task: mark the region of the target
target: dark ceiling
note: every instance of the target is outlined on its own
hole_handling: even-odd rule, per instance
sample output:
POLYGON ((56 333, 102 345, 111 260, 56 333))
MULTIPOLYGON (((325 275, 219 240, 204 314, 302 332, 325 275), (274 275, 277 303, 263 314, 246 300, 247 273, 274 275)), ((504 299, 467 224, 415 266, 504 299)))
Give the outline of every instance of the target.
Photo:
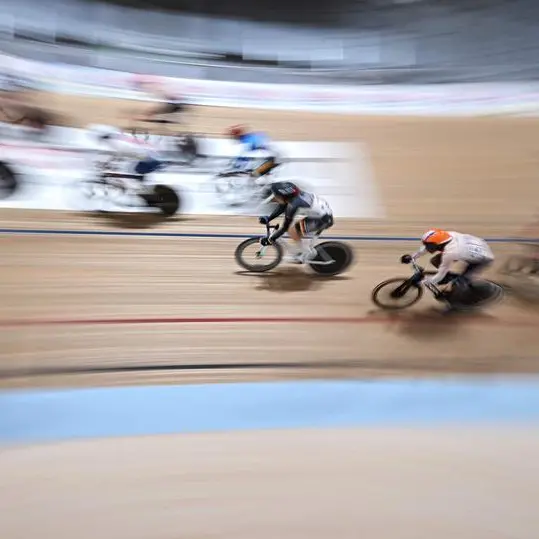
POLYGON ((342 23, 343 17, 349 9, 359 10, 373 0, 249 0, 124 0, 107 0, 111 3, 146 9, 162 9, 172 11, 206 15, 225 18, 244 19, 260 21, 302 24, 331 25, 342 23))

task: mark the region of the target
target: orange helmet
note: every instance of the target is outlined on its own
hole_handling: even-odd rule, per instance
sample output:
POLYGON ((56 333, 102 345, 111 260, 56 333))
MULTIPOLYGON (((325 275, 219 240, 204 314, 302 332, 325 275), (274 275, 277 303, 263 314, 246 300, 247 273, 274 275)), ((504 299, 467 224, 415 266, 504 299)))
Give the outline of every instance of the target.
POLYGON ((239 125, 237 125, 231 127, 227 129, 226 133, 229 137, 236 138, 237 138, 243 135, 246 131, 244 127, 239 125))
POLYGON ((422 243, 427 246, 438 247, 442 246, 446 244, 451 241, 452 237, 447 231, 439 229, 431 229, 425 233, 422 237, 422 243))

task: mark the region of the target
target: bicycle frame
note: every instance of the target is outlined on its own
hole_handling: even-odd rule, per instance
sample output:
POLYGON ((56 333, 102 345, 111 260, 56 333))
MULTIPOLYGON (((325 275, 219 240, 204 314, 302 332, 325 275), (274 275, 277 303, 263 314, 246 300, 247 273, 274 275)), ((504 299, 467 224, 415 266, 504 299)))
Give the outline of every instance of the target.
MULTIPOLYGON (((318 265, 328 265, 334 262, 325 252, 322 248, 317 253, 322 257, 326 259, 322 261, 314 260, 309 260, 309 264, 318 265)), ((279 224, 275 225, 271 225, 266 222, 266 238, 269 239, 272 230, 276 230, 280 228, 279 224)), ((313 248, 317 239, 318 239, 319 234, 315 234, 306 238, 310 240, 309 248, 313 248)), ((287 251, 289 251, 288 242, 282 237, 276 241, 287 251)), ((261 246, 260 250, 256 254, 257 258, 262 257, 266 250, 268 246, 261 246)))
POLYGON ((414 275, 411 277, 411 281, 417 284, 421 284, 430 291, 433 295, 438 296, 441 292, 439 288, 435 285, 430 283, 424 283, 425 270, 421 265, 420 267, 414 259, 410 263, 414 271, 414 275))

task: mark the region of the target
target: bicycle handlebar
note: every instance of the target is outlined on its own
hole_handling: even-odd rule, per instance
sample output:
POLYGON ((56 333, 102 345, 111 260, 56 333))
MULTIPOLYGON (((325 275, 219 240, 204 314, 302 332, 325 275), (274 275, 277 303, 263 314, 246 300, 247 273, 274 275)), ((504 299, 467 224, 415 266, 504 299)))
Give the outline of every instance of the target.
POLYGON ((423 274, 424 272, 424 268, 418 265, 416 261, 412 259, 412 260, 410 263, 412 266, 415 272, 423 274))
POLYGON ((271 230, 275 230, 279 229, 280 225, 279 224, 273 225, 268 224, 270 223, 266 223, 267 238, 268 236, 268 239, 271 233, 271 230))
MULTIPOLYGON (((418 281, 419 282, 423 281, 425 271, 423 267, 418 264, 413 258, 409 263, 412 267, 414 271, 420 278, 418 281)), ((436 285, 432 284, 427 284, 423 282, 422 284, 432 292, 437 295, 440 292, 438 287, 436 285)))

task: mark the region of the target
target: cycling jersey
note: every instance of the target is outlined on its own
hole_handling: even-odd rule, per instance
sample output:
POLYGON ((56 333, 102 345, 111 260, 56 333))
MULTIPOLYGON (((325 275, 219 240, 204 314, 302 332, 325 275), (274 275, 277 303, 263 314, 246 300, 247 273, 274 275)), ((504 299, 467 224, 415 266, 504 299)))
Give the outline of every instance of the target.
POLYGON ((261 133, 247 133, 239 136, 239 142, 244 145, 245 151, 248 152, 260 150, 269 150, 270 146, 270 142, 269 137, 261 133))
POLYGON ((141 160, 155 159, 159 159, 159 154, 155 147, 143 140, 138 139, 134 136, 123 134, 121 136, 109 138, 106 142, 109 148, 118 154, 127 157, 137 158, 141 160))
POLYGON ((319 218, 332 217, 332 211, 330 206, 323 198, 319 197, 315 194, 302 191, 301 193, 288 203, 280 205, 275 209, 269 217, 270 221, 284 213, 285 217, 283 224, 272 236, 272 242, 283 235, 288 229, 297 215, 302 215, 308 218, 319 218))
POLYGON ((235 158, 233 167, 244 170, 251 163, 253 158, 246 155, 252 152, 261 151, 266 152, 266 157, 261 158, 258 163, 251 164, 251 171, 254 176, 261 176, 268 173, 280 164, 277 152, 270 145, 270 139, 266 135, 258 133, 247 133, 239 137, 239 141, 243 146, 242 151, 239 156, 235 158))
POLYGON ((133 135, 122 134, 103 140, 100 146, 102 149, 106 148, 113 151, 116 155, 125 158, 130 158, 138 161, 134 164, 133 172, 142 176, 154 172, 162 167, 162 160, 157 149, 146 141, 138 139, 133 135))
MULTIPOLYGON (((450 231, 451 240, 445 247, 442 253, 441 262, 437 272, 430 281, 434 284, 440 283, 448 273, 452 264, 459 262, 463 262, 474 265, 494 260, 494 256, 492 251, 485 240, 471 235, 450 231)), ((414 260, 426 252, 424 245, 419 251, 412 255, 414 260)))

